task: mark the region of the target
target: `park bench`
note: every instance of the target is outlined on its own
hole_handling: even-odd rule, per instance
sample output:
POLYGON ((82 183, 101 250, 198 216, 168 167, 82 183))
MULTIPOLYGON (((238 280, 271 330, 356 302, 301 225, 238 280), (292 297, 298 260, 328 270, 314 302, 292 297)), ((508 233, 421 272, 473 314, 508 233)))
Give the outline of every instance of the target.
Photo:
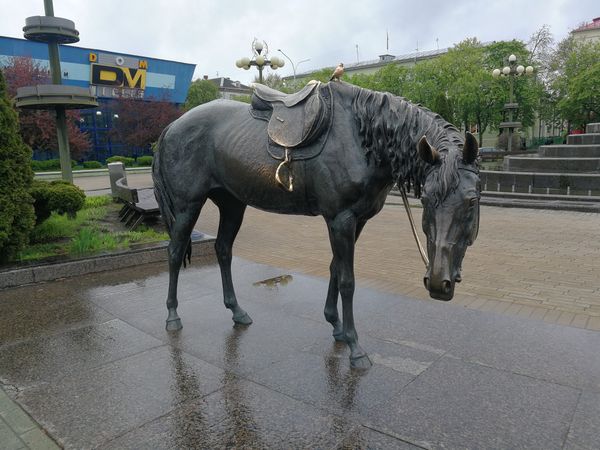
POLYGON ((129 187, 127 183, 127 179, 124 167, 121 163, 111 163, 109 166, 109 172, 111 179, 111 188, 113 197, 124 204, 119 213, 119 220, 125 223, 129 230, 133 230, 147 219, 151 218, 155 219, 160 215, 160 211, 154 195, 154 188, 144 188, 140 189, 129 187))

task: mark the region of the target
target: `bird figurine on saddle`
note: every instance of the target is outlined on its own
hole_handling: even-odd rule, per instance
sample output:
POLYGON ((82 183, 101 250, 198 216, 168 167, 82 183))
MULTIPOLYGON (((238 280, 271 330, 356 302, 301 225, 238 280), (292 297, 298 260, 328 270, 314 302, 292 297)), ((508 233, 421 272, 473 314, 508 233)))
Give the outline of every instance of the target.
POLYGON ((344 67, 343 63, 339 63, 339 65, 337 66, 329 80, 330 81, 335 80, 340 81, 341 76, 344 74, 344 67))

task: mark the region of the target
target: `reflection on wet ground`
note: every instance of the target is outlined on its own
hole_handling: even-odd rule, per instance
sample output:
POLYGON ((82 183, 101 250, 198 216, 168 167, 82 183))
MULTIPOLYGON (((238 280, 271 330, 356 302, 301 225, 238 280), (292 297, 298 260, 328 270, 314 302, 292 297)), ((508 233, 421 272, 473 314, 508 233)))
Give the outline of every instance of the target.
POLYGON ((443 303, 427 303, 358 287, 355 297, 355 315, 361 343, 375 364, 369 371, 351 371, 347 346, 333 341, 330 327, 322 317, 328 281, 295 274, 282 275, 280 270, 235 258, 233 270, 240 303, 255 320, 251 326, 234 325, 229 311, 223 307, 218 266, 193 266, 181 272, 178 309, 185 328, 178 332, 165 332, 167 274, 163 263, 0 291, 0 384, 59 444, 67 448, 333 448, 593 448, 600 425, 600 333, 468 310, 443 303))
POLYGON ((253 286, 264 286, 272 288, 279 286, 284 286, 293 280, 293 276, 288 274, 282 275, 264 280, 255 282, 253 286))

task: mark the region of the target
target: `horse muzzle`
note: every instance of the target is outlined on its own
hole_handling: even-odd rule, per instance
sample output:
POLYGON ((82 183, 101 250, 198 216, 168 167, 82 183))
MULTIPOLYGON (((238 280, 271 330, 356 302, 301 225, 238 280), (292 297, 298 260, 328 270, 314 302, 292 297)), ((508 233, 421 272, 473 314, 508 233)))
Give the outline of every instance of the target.
POLYGON ((448 301, 452 299, 454 294, 454 290, 455 282, 451 281, 447 278, 442 279, 438 277, 429 277, 424 277, 424 282, 425 288, 429 291, 430 297, 431 297, 437 300, 448 301))
POLYGON ((451 300, 454 295, 455 282, 461 282, 460 269, 455 270, 451 252, 449 249, 445 248, 437 254, 432 256, 431 261, 424 278, 424 282, 425 288, 429 291, 430 297, 438 300, 447 301, 451 300))

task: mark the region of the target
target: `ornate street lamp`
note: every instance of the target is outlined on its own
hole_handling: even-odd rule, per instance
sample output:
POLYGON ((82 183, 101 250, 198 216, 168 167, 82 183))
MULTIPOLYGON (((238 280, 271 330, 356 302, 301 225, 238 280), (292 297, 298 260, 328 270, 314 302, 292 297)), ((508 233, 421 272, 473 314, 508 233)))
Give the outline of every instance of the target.
POLYGON ((294 82, 296 80, 296 76, 297 68, 301 63, 310 61, 310 57, 309 59, 305 59, 300 61, 296 64, 294 64, 290 57, 280 49, 277 50, 284 55, 290 62, 292 66, 293 72, 293 78, 294 82))
POLYGON ((493 78, 504 77, 509 77, 509 83, 510 89, 509 98, 509 102, 504 105, 504 109, 508 114, 508 121, 501 122, 498 126, 502 129, 508 129, 508 136, 507 151, 509 154, 512 150, 512 137, 513 129, 520 128, 522 123, 513 120, 513 111, 518 110, 518 104, 514 100, 514 89, 513 85, 515 77, 527 75, 531 75, 535 69, 531 66, 517 65, 517 57, 512 53, 508 58, 508 65, 500 69, 497 68, 492 71, 493 78))
POLYGON ((264 67, 269 67, 274 70, 285 65, 285 61, 282 59, 275 56, 269 59, 269 52, 267 43, 258 39, 254 38, 252 45, 252 58, 244 57, 236 61, 236 67, 248 70, 252 66, 256 66, 259 72, 259 83, 263 84, 263 78, 262 74, 264 67))

